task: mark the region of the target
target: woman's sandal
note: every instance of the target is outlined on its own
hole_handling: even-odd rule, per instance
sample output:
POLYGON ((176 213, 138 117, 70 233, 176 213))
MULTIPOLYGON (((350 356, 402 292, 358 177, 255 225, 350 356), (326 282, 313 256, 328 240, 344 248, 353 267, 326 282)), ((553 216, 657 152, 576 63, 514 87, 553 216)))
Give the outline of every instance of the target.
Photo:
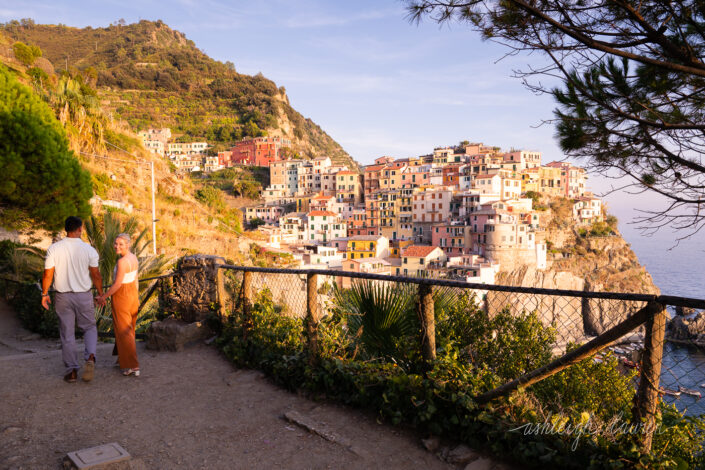
POLYGON ((140 369, 138 368, 134 369, 130 368, 131 369, 126 369, 122 371, 123 376, 129 376, 134 375, 135 377, 139 377, 140 375, 140 369))

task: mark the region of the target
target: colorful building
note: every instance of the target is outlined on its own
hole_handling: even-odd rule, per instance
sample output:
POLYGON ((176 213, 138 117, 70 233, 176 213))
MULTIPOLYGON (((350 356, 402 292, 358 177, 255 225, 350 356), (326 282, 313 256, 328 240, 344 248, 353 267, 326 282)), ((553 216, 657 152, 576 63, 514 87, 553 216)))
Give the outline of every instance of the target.
POLYGON ((243 140, 235 143, 231 150, 232 154, 231 161, 235 164, 243 165, 266 166, 275 161, 281 160, 280 152, 282 148, 291 146, 291 141, 281 137, 257 137, 243 140))
POLYGON ((348 237, 346 250, 347 254, 347 259, 376 258, 383 258, 389 256, 389 240, 383 236, 367 235, 369 236, 354 236, 348 237))
POLYGON ((397 268, 396 274, 400 275, 416 277, 428 277, 430 267, 446 261, 446 256, 443 251, 439 247, 419 245, 411 245, 403 250, 401 254, 402 262, 401 266, 397 268))

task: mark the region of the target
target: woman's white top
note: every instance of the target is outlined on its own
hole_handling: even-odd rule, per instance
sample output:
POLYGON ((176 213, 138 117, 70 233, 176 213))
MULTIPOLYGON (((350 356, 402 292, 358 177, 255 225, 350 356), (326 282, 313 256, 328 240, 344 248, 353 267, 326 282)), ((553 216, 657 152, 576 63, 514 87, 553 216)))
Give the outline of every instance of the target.
POLYGON ((123 280, 123 284, 125 284, 133 282, 136 280, 138 271, 134 270, 129 272, 125 273, 123 280))
MULTIPOLYGON (((137 279, 138 269, 138 267, 133 270, 126 273, 124 275, 122 283, 125 284, 133 282, 137 279)), ((115 272, 114 276, 116 276, 117 270, 117 264, 115 268, 115 272)), ((128 262, 128 266, 130 264, 129 260, 128 262)))

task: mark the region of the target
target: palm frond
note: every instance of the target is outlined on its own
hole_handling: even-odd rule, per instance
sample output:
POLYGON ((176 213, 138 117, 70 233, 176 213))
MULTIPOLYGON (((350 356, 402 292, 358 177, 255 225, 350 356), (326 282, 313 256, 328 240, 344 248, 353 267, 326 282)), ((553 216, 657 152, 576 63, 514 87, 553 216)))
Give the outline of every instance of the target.
POLYGON ((336 287, 334 297, 338 313, 346 318, 349 334, 359 342, 371 357, 387 357, 401 359, 400 344, 418 334, 418 320, 415 313, 416 297, 415 291, 408 286, 384 284, 377 281, 362 281, 354 283, 350 289, 342 290, 336 287))

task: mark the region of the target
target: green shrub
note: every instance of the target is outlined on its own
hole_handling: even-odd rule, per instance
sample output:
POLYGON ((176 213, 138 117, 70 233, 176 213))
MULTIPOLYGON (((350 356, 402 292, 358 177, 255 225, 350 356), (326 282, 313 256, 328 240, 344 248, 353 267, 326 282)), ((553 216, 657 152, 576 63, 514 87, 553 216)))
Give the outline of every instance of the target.
POLYGON ((200 202, 205 204, 212 209, 221 210, 225 209, 225 202, 221 191, 216 188, 212 186, 205 186, 199 189, 195 193, 195 198, 200 202))
POLYGON ((523 432, 521 427, 532 423, 540 425, 546 422, 574 426, 584 424, 591 413, 601 419, 629 407, 629 376, 619 375, 614 358, 607 356, 602 365, 586 360, 547 380, 484 407, 477 406, 473 397, 496 386, 499 373, 512 377, 551 358, 548 346, 554 342, 553 330, 541 326, 534 314, 513 317, 505 311, 490 319, 478 309, 472 297, 466 296, 437 316, 439 349, 434 366, 427 374, 407 372, 395 362, 377 358, 361 360, 357 352, 359 338, 350 334, 343 310, 322 320, 319 326, 319 355, 312 364, 305 343, 304 320, 283 316, 284 307, 273 301, 271 293, 266 289, 257 293, 252 310, 252 324, 245 339, 242 312, 237 308, 224 325, 217 343, 229 359, 240 365, 259 368, 271 376, 274 381, 291 390, 300 390, 342 403, 370 409, 383 419, 395 424, 406 423, 423 432, 447 437, 516 461, 528 468, 602 469, 647 468, 696 468, 703 463, 699 434, 705 425, 701 418, 685 418, 672 407, 662 406, 662 422, 666 427, 666 433, 654 436, 653 453, 648 455, 639 452, 632 436, 594 434, 588 427, 581 436, 523 432), (462 346, 471 348, 476 363, 470 362, 462 346))
POLYGON ((507 308, 491 316, 477 306, 473 295, 462 294, 451 308, 443 310, 437 321, 438 335, 442 341, 448 341, 468 354, 476 367, 485 368, 496 374, 499 379, 506 380, 513 379, 548 362, 551 358, 551 346, 555 340, 555 331, 542 325, 535 312, 513 315, 507 308))
POLYGON ((36 82, 40 82, 42 83, 46 82, 49 78, 48 74, 43 70, 37 67, 32 67, 27 69, 26 73, 36 82))
POLYGON ((10 303, 16 313, 23 327, 30 331, 41 334, 43 337, 59 338, 58 319, 52 302, 48 311, 41 306, 41 292, 37 284, 21 284, 18 288, 10 303))
POLYGON ((605 219, 605 222, 611 229, 616 231, 618 227, 618 220, 616 216, 612 215, 608 215, 605 219))
POLYGON ((42 51, 38 46, 32 45, 28 45, 18 41, 13 44, 13 51, 16 59, 25 65, 29 66, 38 58, 42 56, 42 51))
MULTIPOLYGON (((626 421, 630 420, 635 391, 633 384, 636 372, 632 371, 622 372, 618 365, 618 360, 611 352, 607 351, 602 356, 602 360, 598 361, 588 358, 533 386, 532 391, 545 406, 557 412, 571 412, 573 418, 577 418, 579 414, 586 412, 603 421, 607 421, 616 415, 622 415, 626 421)), ((568 351, 575 349, 578 345, 569 345, 568 351)))
POLYGON ((262 219, 258 217, 257 217, 251 220, 250 220, 249 224, 251 229, 256 229, 260 226, 264 225, 267 223, 262 219))

